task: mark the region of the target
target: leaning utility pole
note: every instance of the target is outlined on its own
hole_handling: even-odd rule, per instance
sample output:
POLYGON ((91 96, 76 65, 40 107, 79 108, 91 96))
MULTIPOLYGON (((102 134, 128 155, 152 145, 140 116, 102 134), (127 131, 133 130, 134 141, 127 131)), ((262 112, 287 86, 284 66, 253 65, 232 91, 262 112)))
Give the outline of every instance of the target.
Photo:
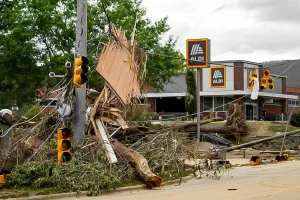
MULTIPOLYGON (((74 128, 74 141, 75 145, 79 145, 82 144, 84 138, 86 123, 86 86, 87 85, 83 84, 83 88, 75 88, 75 106, 74 113, 75 111, 74 128)), ((76 57, 79 52, 80 56, 84 56, 87 57, 87 0, 77 0, 77 12, 76 35, 76 41, 75 55, 76 57)))

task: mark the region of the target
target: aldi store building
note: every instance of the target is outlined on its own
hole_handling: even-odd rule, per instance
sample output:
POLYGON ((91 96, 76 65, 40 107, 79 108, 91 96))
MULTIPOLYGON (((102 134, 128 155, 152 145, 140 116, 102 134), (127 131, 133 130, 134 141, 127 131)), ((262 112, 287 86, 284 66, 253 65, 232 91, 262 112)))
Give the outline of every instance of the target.
MULTIPOLYGON (((249 78, 255 70, 259 80, 263 76, 264 66, 258 63, 240 60, 233 60, 229 61, 219 61, 209 68, 200 68, 200 108, 202 116, 209 116, 212 109, 215 115, 227 119, 227 110, 229 103, 235 100, 240 100, 243 104, 246 120, 286 120, 290 113, 300 111, 299 104, 299 98, 300 86, 294 85, 295 81, 289 80, 289 76, 273 74, 273 67, 270 67, 271 74, 274 78, 274 90, 265 90, 259 92, 257 100, 250 100, 251 91, 248 85, 249 78), (286 84, 291 82, 290 86, 286 84), (265 109, 265 117, 263 114, 265 109)), ((159 113, 164 118, 186 115, 185 109, 184 98, 187 94, 186 93, 185 73, 183 71, 179 76, 171 78, 171 83, 167 84, 162 92, 155 92, 154 89, 149 88, 148 93, 145 94, 148 104, 148 111, 159 113)), ((276 70, 283 70, 276 66, 276 70)), ((299 70, 299 65, 294 68, 299 70)), ((298 72, 300 78, 300 69, 298 72)))

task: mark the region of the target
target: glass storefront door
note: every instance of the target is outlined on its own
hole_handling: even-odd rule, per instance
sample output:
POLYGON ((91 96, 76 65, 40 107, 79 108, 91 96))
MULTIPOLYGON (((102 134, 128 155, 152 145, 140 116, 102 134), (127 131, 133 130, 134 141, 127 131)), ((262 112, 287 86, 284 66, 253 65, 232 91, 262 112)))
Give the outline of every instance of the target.
POLYGON ((246 113, 245 119, 247 120, 254 121, 252 120, 257 120, 258 118, 258 108, 257 104, 245 104, 245 115, 246 113))

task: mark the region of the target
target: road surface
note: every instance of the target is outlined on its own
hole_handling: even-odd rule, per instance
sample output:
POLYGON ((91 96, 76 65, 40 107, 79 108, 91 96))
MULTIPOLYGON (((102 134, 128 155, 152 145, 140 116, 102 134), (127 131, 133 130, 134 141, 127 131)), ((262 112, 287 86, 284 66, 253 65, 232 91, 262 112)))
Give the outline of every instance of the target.
MULTIPOLYGON (((176 186, 176 184, 167 185, 161 188, 149 190, 143 189, 110 193, 95 197, 80 197, 80 200, 161 200, 206 200, 283 200, 300 200, 300 161, 287 161, 282 163, 264 165, 236 167, 231 169, 222 176, 220 180, 215 180, 193 179, 181 184, 180 186, 176 186)), ((75 197, 70 198, 61 198, 64 200, 79 199, 75 197)))

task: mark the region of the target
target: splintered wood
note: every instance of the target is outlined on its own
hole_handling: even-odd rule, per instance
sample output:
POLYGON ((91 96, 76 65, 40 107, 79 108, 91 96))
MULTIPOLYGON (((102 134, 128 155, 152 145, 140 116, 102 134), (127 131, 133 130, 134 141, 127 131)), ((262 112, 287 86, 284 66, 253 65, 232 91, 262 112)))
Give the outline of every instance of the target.
POLYGON ((101 76, 105 79, 105 85, 97 99, 93 103, 93 99, 90 95, 89 103, 92 108, 90 118, 95 134, 104 146, 105 152, 111 164, 117 162, 117 158, 114 152, 114 150, 129 163, 134 163, 134 166, 137 172, 149 187, 156 187, 162 185, 162 180, 151 171, 146 160, 142 155, 135 151, 126 147, 115 140, 112 145, 109 138, 121 128, 125 130, 129 128, 127 124, 122 117, 124 114, 119 107, 125 107, 137 101, 144 87, 145 80, 145 73, 146 55, 142 49, 137 46, 136 41, 132 40, 131 44, 128 43, 124 31, 120 29, 116 30, 115 26, 112 26, 112 37, 108 44, 103 47, 97 67, 97 70, 101 76), (107 134, 112 131, 111 135, 107 134))
POLYGON ((135 168, 140 177, 144 180, 148 187, 157 187, 162 185, 162 179, 158 176, 153 173, 149 168, 147 160, 139 153, 131 149, 126 147, 122 144, 115 140, 112 144, 109 139, 110 137, 108 134, 107 127, 103 124, 106 124, 114 128, 112 129, 118 131, 118 128, 122 128, 124 130, 129 128, 124 120, 121 115, 122 111, 116 108, 109 107, 110 103, 113 103, 108 101, 114 93, 110 88, 106 83, 98 98, 94 103, 92 111, 90 116, 90 120, 94 129, 96 135, 101 142, 104 147, 106 155, 109 160, 111 164, 117 162, 117 158, 115 154, 114 150, 118 152, 118 154, 130 163, 134 163, 135 168))
POLYGON ((149 168, 147 160, 139 153, 133 150, 126 147, 122 144, 115 140, 116 141, 112 141, 112 144, 118 153, 120 155, 124 158, 128 160, 135 168, 140 177, 144 180, 147 186, 151 188, 161 186, 162 184, 162 179, 153 173, 149 168))
POLYGON ((137 47, 136 42, 134 42, 132 47, 128 42, 124 31, 120 29, 116 30, 115 26, 112 26, 112 30, 114 36, 107 45, 104 46, 101 53, 97 67, 97 70, 102 77, 104 78, 111 89, 115 91, 116 94, 124 105, 130 104, 133 98, 137 98, 141 96, 141 91, 143 87, 145 69, 146 55, 143 50, 137 47))

